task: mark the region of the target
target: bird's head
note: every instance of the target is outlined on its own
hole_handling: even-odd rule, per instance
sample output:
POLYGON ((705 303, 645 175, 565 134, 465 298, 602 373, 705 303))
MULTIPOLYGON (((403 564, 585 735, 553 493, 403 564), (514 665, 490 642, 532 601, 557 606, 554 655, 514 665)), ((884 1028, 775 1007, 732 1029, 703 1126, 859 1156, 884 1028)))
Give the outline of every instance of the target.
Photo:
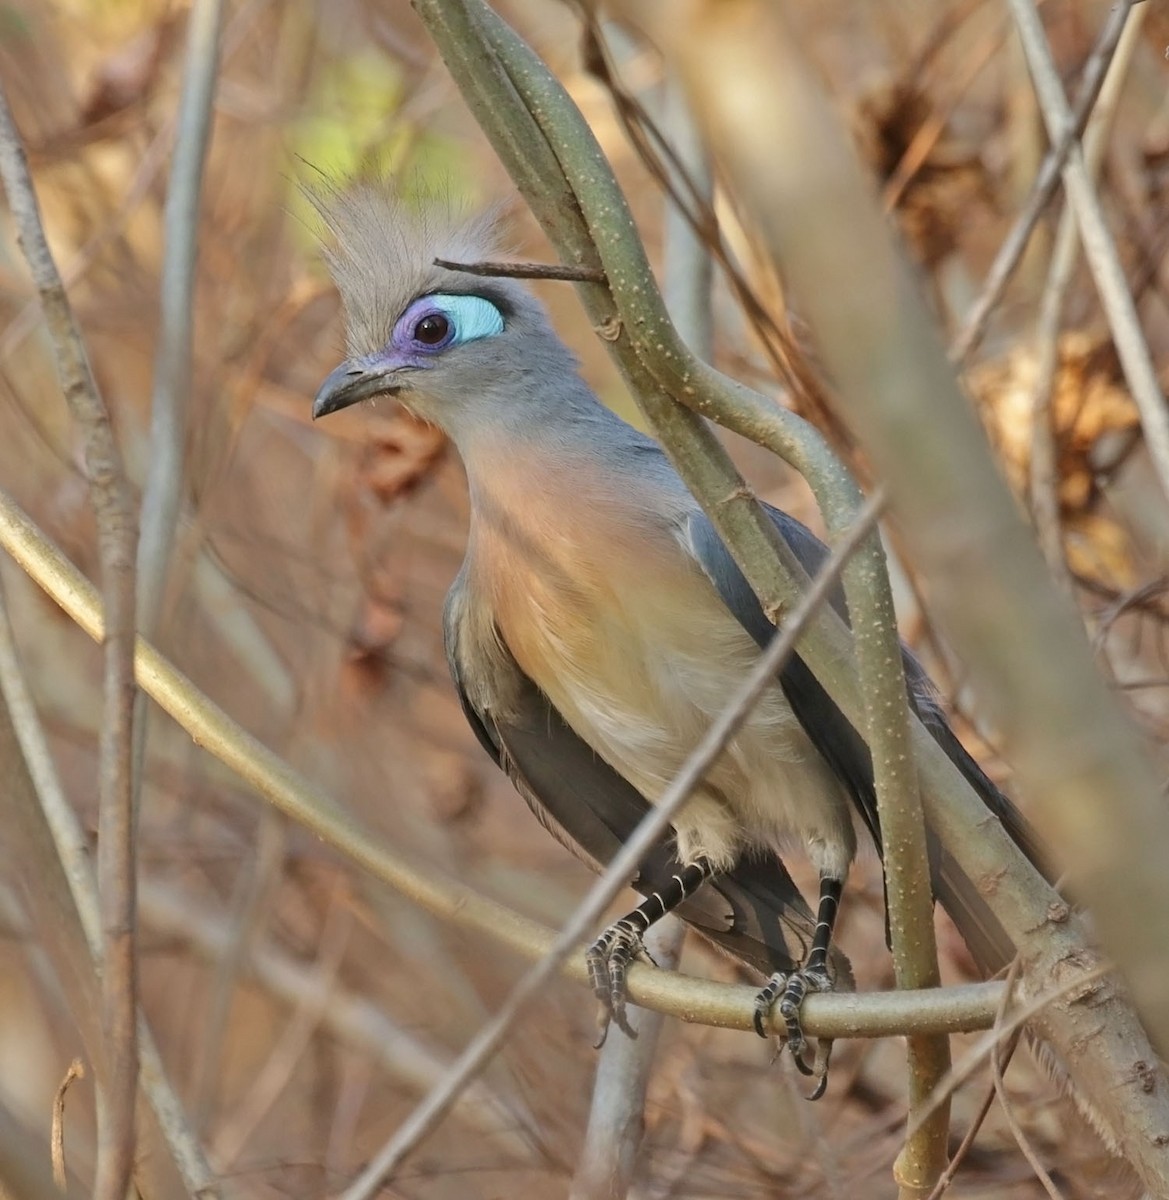
POLYGON ((371 184, 313 198, 332 236, 327 258, 345 307, 348 357, 325 379, 313 403, 314 419, 369 398, 390 394, 458 441, 475 426, 507 416, 501 406, 512 412, 535 393, 535 383, 574 369, 575 364, 552 330, 540 305, 521 284, 507 278, 485 278, 435 265, 435 258, 462 263, 481 261, 499 251, 498 220, 491 212, 470 220, 454 221, 441 203, 417 215, 386 191, 371 184))

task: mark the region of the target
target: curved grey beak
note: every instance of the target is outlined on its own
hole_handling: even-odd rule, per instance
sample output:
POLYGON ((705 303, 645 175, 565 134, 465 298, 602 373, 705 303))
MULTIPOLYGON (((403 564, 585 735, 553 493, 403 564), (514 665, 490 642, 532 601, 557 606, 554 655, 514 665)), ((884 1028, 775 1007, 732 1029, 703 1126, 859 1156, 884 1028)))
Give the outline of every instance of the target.
POLYGON ((400 389, 392 383, 394 369, 364 366, 359 363, 344 362, 332 371, 322 383, 313 402, 312 415, 314 420, 374 396, 395 393, 400 389))

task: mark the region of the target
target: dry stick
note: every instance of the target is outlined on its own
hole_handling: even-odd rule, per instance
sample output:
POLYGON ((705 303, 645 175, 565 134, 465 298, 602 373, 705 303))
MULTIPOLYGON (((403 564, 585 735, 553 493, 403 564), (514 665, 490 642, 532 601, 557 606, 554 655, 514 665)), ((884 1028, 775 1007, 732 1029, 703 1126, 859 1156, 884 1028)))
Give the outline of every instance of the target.
MULTIPOLYGON (((1059 336, 1066 298, 1079 258, 1079 237, 1074 214, 1066 207, 1060 218, 1048 279, 1042 296, 1036 334, 1038 364, 1031 405, 1032 428, 1029 479, 1030 506, 1041 548, 1056 579, 1070 591, 1071 580, 1064 554, 1060 516, 1056 414, 1052 411, 1053 393, 1059 365, 1059 336)), ((1097 176, 1119 97, 1148 6, 1132 8, 1121 40, 1112 59, 1083 140, 1084 164, 1091 178, 1097 176)))
POLYGON ((443 1081, 423 1100, 353 1184, 342 1195, 340 1200, 369 1200, 377 1193, 381 1183, 442 1120, 459 1095, 503 1045, 517 1019, 589 931, 641 862, 643 856, 669 828, 672 819, 725 749, 793 651, 802 629, 835 586, 849 557, 874 528, 885 498, 880 490, 865 503, 853 528, 839 541, 810 588, 729 701, 655 805, 606 868, 556 938, 546 955, 520 980, 494 1018, 484 1026, 460 1056, 443 1081))
MULTIPOLYGON (((335 850, 434 915, 491 938, 527 958, 540 957, 553 942, 553 931, 460 883, 439 876, 388 850, 371 832, 223 712, 144 639, 139 639, 136 664, 140 685, 188 734, 282 813, 301 824, 335 850)), ((805 1031, 817 1037, 880 1037, 917 1032, 951 1033, 991 1027, 1002 984, 980 983, 939 989, 811 996, 805 1003, 805 1031)), ((98 593, 0 488, 0 544, 90 637, 101 639, 102 615, 98 593)), ((629 996, 634 1002, 684 1019, 725 1028, 752 1030, 754 988, 655 971, 634 963, 629 974, 629 996)), ((583 982, 588 976, 582 957, 568 961, 565 973, 583 982)))
MULTIPOLYGON (((68 289, 80 281, 86 274, 108 242, 119 235, 144 199, 149 194, 170 146, 172 130, 170 124, 164 122, 137 160, 135 174, 118 207, 73 255, 62 270, 63 285, 68 289)), ((22 344, 40 322, 40 305, 36 299, 30 299, 6 325, 0 336, 0 363, 5 362, 22 344)))
POLYGON ((1125 26, 1127 11, 1134 0, 1124 0, 1113 6, 1083 70, 1072 114, 1072 124, 1056 141, 1045 157, 1021 212, 999 250, 984 282, 982 290, 949 350, 951 361, 962 363, 977 346, 985 332, 988 323, 1025 251, 1031 235, 1057 188, 1063 167, 1072 148, 1086 125, 1125 26))
POLYGON ((51 1128, 51 1152, 53 1179, 58 1189, 63 1192, 67 1186, 67 1174, 64 1150, 64 1119, 65 1099, 68 1089, 75 1080, 84 1078, 86 1074, 84 1064, 80 1058, 75 1058, 71 1063, 56 1091, 52 1105, 51 1128))
MULTIPOLYGON (((1091 269, 1127 382, 1140 414, 1142 429, 1163 494, 1169 499, 1169 415, 1126 277, 1099 198, 1094 189, 1080 145, 1071 147, 1063 172, 1067 196, 1082 238, 1085 256, 1091 269)), ((1059 140, 1075 125, 1043 31, 1042 23, 1032 0, 1008 0, 1022 41, 1050 139, 1059 140)), ((1130 2, 1117 5, 1127 12, 1130 2)))
MULTIPOLYGON (((909 543, 933 573, 937 603, 994 719, 1013 734, 1018 769, 1039 804, 1041 826, 1077 864, 1077 888, 1095 911, 1101 940, 1119 959, 1155 1035, 1167 1023, 1165 945, 1158 922, 1132 923, 1132 904, 1169 891, 1159 860, 1169 856, 1169 829, 1149 755, 1102 682, 1084 644, 1082 622, 1056 590, 994 466, 984 436, 956 384, 917 284, 890 235, 839 121, 777 7, 762 0, 742 0, 730 7, 706 0, 675 9, 662 3, 618 5, 646 17, 667 60, 682 62, 728 173, 778 264, 798 291, 840 394, 894 498, 909 543), (785 170, 793 161, 816 169, 785 170)), ((1057 978, 1086 948, 1081 927, 1026 864, 997 821, 973 814, 978 800, 938 769, 950 759, 915 728, 915 747, 934 829, 968 881, 976 884, 1039 980, 1057 978)), ((1036 1032, 1062 1053, 1079 1086, 1153 1191, 1169 1192, 1169 1147, 1158 1140, 1169 1106, 1165 1089, 1140 1090, 1129 1066, 1136 1059, 1156 1062, 1148 1038, 1125 994, 1110 980, 1091 1007, 1067 1002, 1041 1015, 1036 1032)), ((822 682, 846 712, 856 708, 845 681, 826 669, 822 682)))
MULTIPOLYGON (((644 1105, 663 1017, 634 1007, 628 1015, 636 1037, 613 1025, 609 1030, 597 1062, 590 1114, 570 1193, 571 1200, 605 1200, 628 1192, 644 1128, 644 1105)), ((696 355, 709 361, 713 351, 712 264, 709 251, 673 198, 667 193, 663 221, 663 298, 681 337, 696 355)), ((666 81, 664 125, 673 142, 679 167, 708 200, 713 189, 710 166, 684 97, 675 81, 666 81)), ((680 956, 686 927, 678 918, 669 915, 646 934, 646 952, 657 966, 672 970, 680 956)))
MULTIPOLYGON (((1017 1032, 1005 1046, 1001 1036, 996 1038, 991 1053, 991 1092, 998 1097, 1005 1118, 1019 1148, 1053 1200, 1064 1200, 1038 1159, 1030 1142, 1015 1116, 1005 1089, 1004 1073, 1017 1043, 1017 1032)), ((1001 1031, 1020 970, 1021 961, 1017 956, 1008 972, 1004 991, 994 1030, 996 1034, 1001 1031)))
MULTIPOLYGON (((0 585, 0 689, 58 857, 62 865, 95 971, 100 967, 102 948, 98 891, 85 835, 63 789, 20 662, 4 593, 0 585)), ((209 1197, 216 1194, 215 1179, 164 1068, 157 1045, 143 1013, 138 1009, 138 1034, 141 1062, 140 1085, 152 1108, 180 1176, 192 1196, 209 1197)))
POLYGON ((1004 1080, 1003 1047, 997 1039, 991 1052, 992 1079, 994 1091, 997 1096, 1004 1115, 1016 1143, 1038 1178, 1052 1200, 1064 1200, 1063 1196, 1039 1159, 1029 1139, 1016 1118, 1010 1100, 1006 1093, 1004 1080))
MULTIPOLYGON (((381 1069, 393 1080, 396 1088, 421 1093, 434 1085, 449 1064, 448 1052, 428 1046, 419 1034, 397 1025, 386 1013, 361 995, 326 977, 319 963, 308 964, 279 949, 269 940, 258 940, 248 947, 246 970, 258 985, 291 1010, 306 1004, 320 1009, 321 1027, 338 1043, 352 1047, 362 1062, 381 1069)), ((211 964, 230 951, 233 937, 226 922, 189 894, 146 877, 141 890, 143 924, 170 939, 180 941, 211 964)), ((468 1090, 456 1114, 468 1129, 490 1140, 499 1151, 510 1157, 531 1160, 538 1137, 529 1117, 481 1082, 468 1090)))
POLYGON ((545 264, 529 262, 481 261, 472 263, 458 262, 442 258, 434 258, 434 264, 443 268, 483 277, 502 277, 560 281, 605 283, 605 273, 597 268, 571 266, 563 264, 545 264))
POLYGON ((996 1023, 953 1067, 915 1119, 910 1120, 910 1133, 918 1121, 927 1119, 934 1106, 941 1104, 972 1076, 981 1064, 990 1058, 996 1046, 1031 1023, 1049 1006, 1107 976, 1116 969, 1112 963, 1102 962, 1088 970, 1074 973, 1057 986, 1046 991, 1015 1012, 1009 1022, 996 1018, 996 1023))
POLYGON ((30 1137, 28 1128, 14 1117, 6 1105, 0 1103, 0 1195, 9 1200, 60 1200, 62 1193, 72 1200, 80 1200, 83 1193, 79 1188, 58 1189, 45 1162, 44 1144, 39 1137, 30 1137))
POLYGON ((95 1186, 96 1200, 124 1200, 133 1161, 138 1067, 137 1024, 137 964, 134 939, 135 893, 134 807, 132 801, 132 743, 134 696, 135 545, 138 537, 132 499, 107 411, 92 375, 84 346, 45 236, 23 149, 4 94, 0 89, 0 171, 18 232, 18 238, 40 296, 60 382, 83 444, 90 496, 97 520, 99 557, 107 620, 104 648, 103 710, 99 759, 98 871, 103 929, 102 1018, 108 1064, 99 1111, 98 1159, 95 1186))
MULTIPOLYGON (((590 1110, 583 1143, 577 1160, 568 1200, 608 1200, 628 1193, 645 1127, 645 1101, 664 1015, 638 1006, 629 1006, 626 1017, 634 1036, 611 1023, 597 1059, 590 1110)), ((645 954, 658 969, 675 970, 681 952, 687 926, 679 919, 669 915, 648 929, 644 939, 645 954)))
MULTIPOLYGON (((996 1096, 995 1083, 992 1079, 961 1143, 927 1199, 936 1200, 947 1190, 962 1162, 968 1154, 996 1096)), ((1006 1018, 1009 999, 1022 964, 1021 958, 1017 955, 1008 968, 1006 982, 993 1027, 997 1031, 1001 1030, 1006 1018)), ((1012 1036, 1006 1048, 1003 1062, 1009 1062, 1017 1044, 1018 1034, 1012 1036)))
POLYGON ((335 883, 330 904, 326 913, 313 971, 321 980, 322 987, 300 997, 291 1016, 244 1095, 223 1120, 212 1147, 213 1156, 221 1171, 230 1171, 260 1123, 285 1090, 292 1075, 315 1035, 330 1004, 352 929, 352 910, 339 901, 339 883, 335 883))
MULTIPOLYGON (((218 1094, 223 1062, 223 1050, 241 968, 246 960, 253 940, 262 929, 270 913, 269 906, 283 873, 287 825, 279 813, 267 808, 261 816, 254 839, 255 851, 237 877, 229 905, 233 915, 231 936, 214 960, 210 991, 199 1035, 196 1067, 189 1085, 193 1120, 200 1131, 205 1130, 218 1094)), ((222 1170, 222 1160, 216 1156, 222 1170)))
POLYGON ((142 500, 142 533, 139 549, 138 625, 145 636, 153 636, 161 613, 169 562, 184 489, 187 412, 191 388, 195 264, 201 187, 218 66, 218 48, 224 0, 195 0, 189 17, 187 49, 174 152, 164 215, 165 250, 161 273, 159 342, 155 366, 151 416, 149 465, 142 500))

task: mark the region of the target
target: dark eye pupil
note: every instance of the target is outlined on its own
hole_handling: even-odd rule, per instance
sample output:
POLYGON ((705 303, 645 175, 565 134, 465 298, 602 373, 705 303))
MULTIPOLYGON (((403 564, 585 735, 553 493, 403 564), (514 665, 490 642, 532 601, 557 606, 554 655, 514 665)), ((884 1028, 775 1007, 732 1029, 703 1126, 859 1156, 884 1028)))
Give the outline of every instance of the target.
POLYGON ((416 340, 426 345, 435 345, 443 341, 448 335, 450 328, 450 323, 446 317, 438 314, 432 314, 424 317, 416 324, 413 335, 416 340))

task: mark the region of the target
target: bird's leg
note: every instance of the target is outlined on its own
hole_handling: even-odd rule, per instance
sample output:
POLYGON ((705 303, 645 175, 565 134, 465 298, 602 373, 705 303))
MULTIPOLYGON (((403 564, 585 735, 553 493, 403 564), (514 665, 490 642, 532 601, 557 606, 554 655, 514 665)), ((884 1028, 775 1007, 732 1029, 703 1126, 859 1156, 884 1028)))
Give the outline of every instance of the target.
POLYGON ((673 875, 669 883, 656 891, 634 910, 609 926, 587 951, 586 955, 591 985, 601 1004, 601 1026, 598 1046, 602 1044, 610 1019, 630 1036, 634 1035, 625 1017, 626 975, 629 964, 643 951, 642 937, 650 926, 675 909, 696 892, 717 873, 713 865, 706 857, 700 857, 673 875))
POLYGON ((800 1009, 807 993, 832 991, 833 981, 827 970, 828 953, 843 886, 842 880, 831 877, 821 877, 817 922, 808 956, 803 966, 790 974, 775 974, 756 997, 754 1019, 756 1031, 762 1037, 767 1037, 766 1018, 778 997, 779 1013, 786 1027, 786 1041, 798 1069, 805 1075, 818 1077, 819 1082, 811 1098, 819 1098, 826 1083, 827 1055, 817 1054, 815 1065, 809 1066, 804 1056, 807 1045, 800 1022, 800 1009))

